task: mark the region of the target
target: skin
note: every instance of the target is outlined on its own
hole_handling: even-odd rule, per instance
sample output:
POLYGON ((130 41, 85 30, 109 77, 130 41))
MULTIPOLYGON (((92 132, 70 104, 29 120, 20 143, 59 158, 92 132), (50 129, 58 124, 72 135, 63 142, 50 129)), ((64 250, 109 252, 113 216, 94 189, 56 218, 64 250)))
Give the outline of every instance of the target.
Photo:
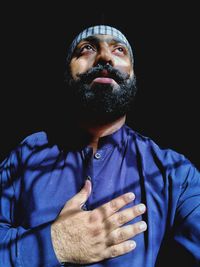
MULTIPOLYGON (((124 224, 143 214, 146 210, 145 204, 143 204, 120 210, 135 199, 135 195, 131 192, 124 194, 91 211, 83 211, 82 207, 87 200, 92 191, 91 182, 87 180, 82 190, 67 202, 54 222, 51 227, 51 231, 52 243, 57 257, 60 262, 67 262, 79 264, 88 264, 98 262, 102 260, 119 256, 129 252, 135 249, 136 245, 135 241, 131 240, 135 236, 143 232, 147 229, 147 224, 143 221, 124 226, 124 224)), ((78 79, 78 75, 97 65, 99 63, 108 63, 119 70, 125 72, 131 77, 134 73, 133 67, 127 47, 111 36, 107 35, 96 35, 95 38, 89 38, 80 42, 77 47, 70 64, 71 73, 74 80, 78 79)), ((111 134, 120 128, 125 122, 125 116, 124 116, 111 123, 103 125, 92 125, 86 122, 82 123, 82 127, 89 132, 92 137, 90 144, 95 152, 97 148, 100 137, 111 134)), ((94 83, 111 83, 114 89, 119 89, 117 82, 109 78, 107 74, 103 72, 101 76, 91 82, 91 90, 94 83)))
MULTIPOLYGON (((78 44, 75 52, 75 56, 72 59, 70 65, 72 77, 76 80, 79 77, 76 75, 83 73, 89 69, 95 66, 99 63, 108 63, 117 69, 127 73, 130 77, 133 76, 133 66, 131 62, 130 55, 127 47, 122 43, 115 39, 111 36, 107 35, 96 35, 94 39, 90 38, 83 40, 78 44)), ((112 83, 116 85, 116 83, 113 79, 112 83)))

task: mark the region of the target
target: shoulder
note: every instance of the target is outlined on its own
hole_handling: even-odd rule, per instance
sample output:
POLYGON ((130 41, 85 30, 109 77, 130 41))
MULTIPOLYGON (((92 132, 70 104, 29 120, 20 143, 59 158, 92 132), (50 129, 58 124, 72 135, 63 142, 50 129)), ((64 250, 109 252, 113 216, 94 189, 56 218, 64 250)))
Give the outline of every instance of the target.
POLYGON ((57 145, 56 144, 51 142, 49 137, 47 133, 44 131, 40 131, 27 136, 27 137, 22 140, 20 144, 21 152, 21 161, 26 165, 30 165, 34 164, 36 165, 41 163, 41 162, 50 158, 56 158, 60 151, 57 145))
POLYGON ((136 146, 139 151, 144 153, 144 154, 148 153, 153 155, 157 155, 158 156, 164 160, 170 161, 170 157, 172 162, 173 161, 179 158, 180 159, 184 159, 185 157, 184 155, 170 148, 163 147, 151 138, 131 129, 130 127, 126 127, 126 132, 127 130, 130 141, 135 143, 136 146))
POLYGON ((49 145, 48 138, 46 132, 42 131, 34 133, 33 133, 24 138, 19 145, 20 148, 22 161, 26 158, 31 154, 35 154, 39 151, 41 151, 45 150, 48 146, 49 145))
POLYGON ((34 133, 33 133, 27 136, 21 141, 20 145, 24 145, 26 144, 32 147, 37 146, 42 146, 48 143, 48 138, 46 132, 42 131, 34 133))
POLYGON ((125 130, 128 131, 129 138, 129 142, 134 146, 135 152, 141 163, 143 167, 146 171, 151 173, 152 169, 162 171, 166 174, 171 175, 187 177, 190 173, 196 173, 196 175, 199 175, 199 172, 196 167, 186 156, 179 152, 171 148, 162 147, 156 142, 151 138, 143 135, 134 130, 129 127, 125 130))
POLYGON ((48 147, 50 147, 47 134, 43 130, 39 132, 33 133, 25 137, 8 155, 1 163, 0 166, 1 169, 4 169, 10 166, 13 169, 17 169, 17 167, 24 163, 30 156, 34 155, 38 155, 39 152, 42 152, 44 154, 47 149, 48 151, 48 147))
POLYGON ((11 150, 7 157, 0 163, 0 176, 1 176, 3 180, 4 178, 7 179, 6 177, 10 177, 12 174, 17 173, 20 167, 22 166, 23 160, 29 156, 33 150, 35 146, 45 144, 47 138, 44 132, 37 132, 39 133, 32 134, 23 139, 13 150, 11 150))

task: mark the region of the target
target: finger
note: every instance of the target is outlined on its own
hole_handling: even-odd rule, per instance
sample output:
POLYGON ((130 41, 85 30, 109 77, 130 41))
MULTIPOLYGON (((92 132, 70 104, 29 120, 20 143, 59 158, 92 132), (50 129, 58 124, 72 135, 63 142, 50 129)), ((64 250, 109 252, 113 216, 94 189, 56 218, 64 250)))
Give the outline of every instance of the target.
POLYGON ((122 195, 110 201, 96 209, 95 208, 95 212, 99 213, 102 219, 103 220, 109 217, 115 213, 123 207, 129 203, 134 200, 135 196, 132 192, 130 192, 122 195))
POLYGON ((142 215, 146 210, 146 208, 144 204, 140 204, 135 206, 116 213, 111 216, 105 220, 105 229, 109 231, 109 232, 114 230, 118 228, 128 222, 132 220, 138 216, 142 215))
POLYGON ((136 246, 136 242, 132 240, 128 240, 130 241, 126 241, 117 245, 110 246, 109 248, 105 250, 105 258, 113 258, 127 253, 133 250, 136 246))
POLYGON ((88 199, 91 193, 91 182, 88 180, 87 179, 84 186, 80 191, 79 193, 78 193, 73 197, 69 200, 67 202, 64 207, 62 211, 63 212, 67 209, 80 209, 80 211, 82 207, 88 199))
POLYGON ((123 242, 134 237, 135 236, 147 230, 147 224, 143 221, 141 221, 134 224, 125 226, 117 229, 112 232, 108 235, 108 241, 107 245, 109 246, 111 245, 115 245, 123 242))

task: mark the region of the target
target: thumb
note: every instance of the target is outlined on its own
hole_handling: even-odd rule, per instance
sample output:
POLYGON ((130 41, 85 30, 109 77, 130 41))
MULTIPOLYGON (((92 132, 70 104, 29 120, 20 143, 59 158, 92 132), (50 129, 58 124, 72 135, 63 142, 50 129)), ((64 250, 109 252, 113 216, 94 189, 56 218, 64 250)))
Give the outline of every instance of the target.
POLYGON ((65 206, 67 206, 67 208, 74 209, 81 209, 82 207, 88 199, 91 193, 91 189, 92 187, 91 182, 90 180, 86 180, 86 181, 83 188, 78 192, 80 193, 78 193, 67 202, 65 206))

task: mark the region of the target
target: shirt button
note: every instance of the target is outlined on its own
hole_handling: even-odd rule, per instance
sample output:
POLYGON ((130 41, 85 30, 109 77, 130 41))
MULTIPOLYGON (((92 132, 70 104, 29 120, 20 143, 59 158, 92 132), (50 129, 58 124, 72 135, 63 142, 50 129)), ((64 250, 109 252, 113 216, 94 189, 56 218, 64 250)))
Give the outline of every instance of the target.
POLYGON ((101 154, 99 153, 95 153, 94 157, 97 159, 100 159, 101 158, 101 154))

